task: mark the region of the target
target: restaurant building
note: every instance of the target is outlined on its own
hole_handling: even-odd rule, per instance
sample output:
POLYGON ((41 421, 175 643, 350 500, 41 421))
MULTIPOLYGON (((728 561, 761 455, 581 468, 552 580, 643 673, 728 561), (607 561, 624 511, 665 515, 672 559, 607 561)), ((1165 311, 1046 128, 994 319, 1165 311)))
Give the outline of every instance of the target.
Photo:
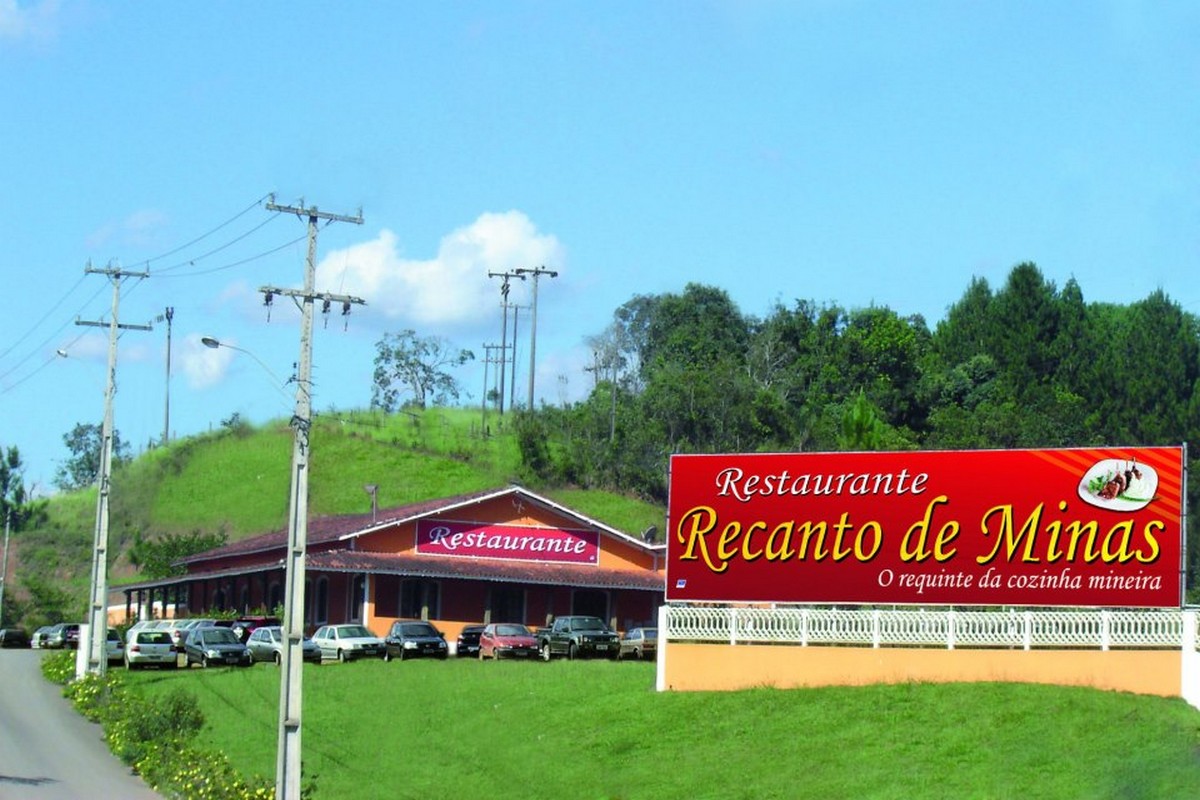
MULTIPOLYGON (((305 568, 305 620, 307 631, 324 624, 359 622, 383 636, 396 619, 428 619, 452 641, 464 625, 516 621, 538 627, 563 614, 594 614, 620 630, 653 622, 664 597, 665 545, 624 533, 517 485, 501 489, 418 503, 359 515, 312 517, 308 522, 305 568)), ((285 595, 284 557, 289 532, 283 529, 237 541, 181 560, 188 574, 124 586, 127 619, 138 615, 138 609, 173 606, 192 617, 229 609, 243 613, 282 606, 285 595)))

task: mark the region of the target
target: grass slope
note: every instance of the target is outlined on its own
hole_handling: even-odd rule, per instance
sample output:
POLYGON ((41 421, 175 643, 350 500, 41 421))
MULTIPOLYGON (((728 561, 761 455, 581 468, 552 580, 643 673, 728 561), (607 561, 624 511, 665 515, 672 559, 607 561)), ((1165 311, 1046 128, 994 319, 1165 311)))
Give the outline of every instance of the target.
MULTIPOLYGON (((454 660, 305 666, 303 760, 306 775, 317 777, 317 796, 343 799, 456 797, 539 798, 747 798, 1119 798, 1168 799, 1200 797, 1200 713, 1180 701, 1076 688, 1008 684, 905 685, 716 693, 654 693, 652 664, 593 662, 487 662, 454 660)), ((130 685, 147 692, 195 691, 207 716, 202 741, 227 753, 242 772, 274 778, 279 682, 278 668, 260 664, 251 669, 131 674, 130 685)))
MULTIPOLYGON (((536 485, 523 474, 515 438, 501 419, 492 414, 489 436, 479 436, 483 420, 476 410, 440 408, 389 415, 373 411, 328 412, 315 416, 310 434, 309 515, 368 513, 371 505, 364 486, 375 483, 381 508, 525 482, 529 489, 634 536, 652 525, 664 529, 665 508, 614 493, 536 485)), ((136 532, 148 535, 225 531, 232 540, 286 527, 290 491, 293 432, 285 419, 256 427, 243 424, 171 442, 170 446, 149 451, 115 471, 110 502, 110 583, 115 587, 139 577, 126 554, 136 532)), ((55 495, 50 501, 47 524, 20 533, 13 570, 45 576, 68 590, 81 606, 86 598, 95 520, 95 489, 55 495)))

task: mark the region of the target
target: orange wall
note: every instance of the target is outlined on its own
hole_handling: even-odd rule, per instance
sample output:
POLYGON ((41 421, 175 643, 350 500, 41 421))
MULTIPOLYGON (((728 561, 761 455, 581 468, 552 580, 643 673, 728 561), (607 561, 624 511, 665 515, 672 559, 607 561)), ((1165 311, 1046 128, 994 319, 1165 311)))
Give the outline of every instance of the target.
POLYGON ((669 643, 659 657, 665 659, 664 688, 677 691, 732 690, 764 686, 783 688, 911 682, 972 682, 995 681, 1087 686, 1101 689, 1177 697, 1181 692, 1181 656, 1178 650, 1011 650, 931 649, 699 644, 669 643))

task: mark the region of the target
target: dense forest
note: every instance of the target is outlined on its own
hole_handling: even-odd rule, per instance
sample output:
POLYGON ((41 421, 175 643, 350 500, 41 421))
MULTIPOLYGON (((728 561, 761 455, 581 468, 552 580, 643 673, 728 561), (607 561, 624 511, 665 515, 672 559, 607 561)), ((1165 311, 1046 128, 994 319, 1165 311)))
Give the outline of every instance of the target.
MULTIPOLYGON (((1001 288, 976 278, 932 331, 921 316, 902 317, 884 306, 851 310, 799 300, 790 307, 778 304, 762 319, 741 313, 723 289, 691 284, 679 294, 637 296, 618 308, 608 329, 593 338, 595 387, 587 400, 565 408, 546 406, 516 421, 523 463, 542 480, 629 491, 663 503, 667 494, 666 458, 673 453, 1176 445, 1200 441, 1200 321, 1160 291, 1129 305, 1087 303, 1074 279, 1059 289, 1031 263, 1016 265, 1001 288)), ((1200 544, 1194 522, 1188 532, 1189 587, 1200 585, 1200 544)), ((1187 498, 1195 509, 1200 485, 1191 470, 1187 498)))

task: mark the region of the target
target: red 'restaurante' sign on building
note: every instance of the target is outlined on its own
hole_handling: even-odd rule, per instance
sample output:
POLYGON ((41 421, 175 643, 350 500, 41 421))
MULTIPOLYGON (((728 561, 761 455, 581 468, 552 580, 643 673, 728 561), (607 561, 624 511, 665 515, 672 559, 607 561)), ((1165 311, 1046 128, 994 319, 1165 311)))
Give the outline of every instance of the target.
POLYGON ((1179 446, 1040 450, 698 455, 676 455, 671 458, 667 583, 667 601, 1178 607, 1182 600, 1183 450, 1179 446))
POLYGON ((419 554, 578 564, 598 564, 599 542, 597 532, 559 528, 531 527, 451 521, 433 519, 418 521, 416 549, 419 554))

